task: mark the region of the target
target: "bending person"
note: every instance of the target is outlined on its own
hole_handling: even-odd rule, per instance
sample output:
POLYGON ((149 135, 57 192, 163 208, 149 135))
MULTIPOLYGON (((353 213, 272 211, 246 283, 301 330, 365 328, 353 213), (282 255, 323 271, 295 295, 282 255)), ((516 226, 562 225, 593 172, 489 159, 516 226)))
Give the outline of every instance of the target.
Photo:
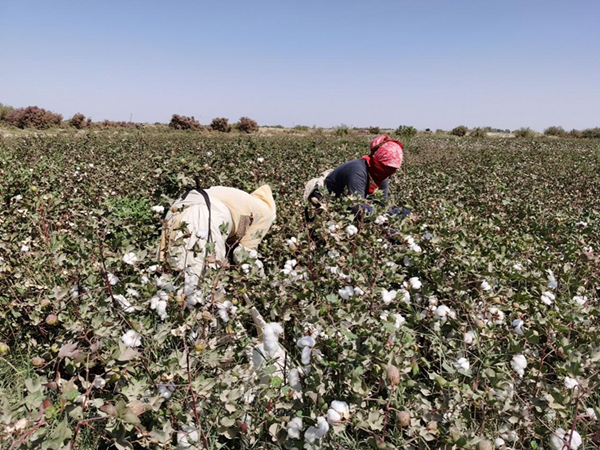
POLYGON ((337 196, 358 194, 363 198, 370 196, 378 189, 382 189, 384 198, 388 198, 388 178, 400 168, 403 160, 403 147, 402 143, 387 136, 379 136, 370 143, 370 154, 354 160, 349 161, 332 170, 324 172, 321 177, 309 181, 306 186, 304 198, 314 205, 319 206, 322 196, 319 192, 319 188, 325 188, 331 193, 337 196))
POLYGON ((276 217, 276 208, 271 189, 268 185, 263 185, 250 194, 234 188, 218 186, 207 189, 196 188, 190 190, 174 203, 166 216, 160 244, 159 259, 171 263, 175 268, 186 271, 186 284, 191 281, 195 285, 205 272, 205 265, 215 266, 227 260, 227 249, 238 244, 249 251, 257 249, 259 244, 270 228, 276 217))

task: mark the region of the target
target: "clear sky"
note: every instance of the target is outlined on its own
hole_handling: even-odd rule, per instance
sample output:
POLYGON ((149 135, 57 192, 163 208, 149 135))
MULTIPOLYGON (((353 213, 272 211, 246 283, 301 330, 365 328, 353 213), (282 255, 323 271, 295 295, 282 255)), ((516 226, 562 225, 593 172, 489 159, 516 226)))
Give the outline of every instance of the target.
POLYGON ((581 129, 600 125, 600 0, 423 0, 399 1, 306 0, 180 1, 174 0, 20 1, 0 0, 0 102, 14 106, 36 105, 61 113, 67 118, 78 111, 97 120, 130 120, 141 122, 168 122, 172 114, 193 115, 204 124, 221 115, 235 121, 246 115, 263 125, 371 126, 396 127, 401 124, 434 129, 448 129, 460 124, 514 129, 525 126, 541 130, 550 125, 581 129))

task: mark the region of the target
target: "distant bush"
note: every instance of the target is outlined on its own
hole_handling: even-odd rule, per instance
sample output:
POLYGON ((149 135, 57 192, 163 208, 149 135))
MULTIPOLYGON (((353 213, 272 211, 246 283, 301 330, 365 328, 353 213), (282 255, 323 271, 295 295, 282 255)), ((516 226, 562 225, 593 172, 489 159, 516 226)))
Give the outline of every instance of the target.
POLYGON ((229 123, 227 118, 214 118, 212 121, 210 126, 212 130, 226 133, 231 132, 233 126, 229 123))
POLYGON ((86 122, 86 119, 84 115, 80 113, 77 113, 70 118, 68 122, 69 126, 73 127, 77 129, 81 129, 87 126, 88 122, 86 122))
POLYGON ((45 129, 53 126, 60 125, 63 119, 63 116, 36 106, 28 106, 30 107, 14 109, 7 115, 6 120, 7 123, 22 129, 27 128, 45 129))
POLYGON ((247 117, 241 117, 239 121, 236 125, 236 129, 242 132, 249 133, 257 132, 259 131, 259 127, 256 121, 253 120, 247 117))
POLYGON ((468 129, 466 126, 462 125, 460 125, 451 130, 450 134, 452 135, 459 136, 461 137, 466 135, 468 131, 468 129))
POLYGON ((343 124, 341 124, 341 125, 335 128, 335 134, 338 136, 343 136, 348 135, 350 131, 349 127, 343 124))
MULTIPOLYGON (((97 122, 96 125, 102 128, 132 128, 139 129, 143 128, 143 125, 139 123, 122 121, 115 121, 105 120, 101 122, 97 122)), ((89 124, 89 118, 88 121, 89 124)))
POLYGON ((566 135, 566 131, 560 126, 550 126, 544 130, 544 135, 549 136, 563 137, 566 135))
POLYGON ((368 130, 370 134, 380 134, 381 132, 381 131, 380 127, 374 126, 376 127, 369 127, 369 129, 368 130))
POLYGON ((567 134, 568 137, 573 138, 580 138, 582 137, 582 133, 581 131, 576 129, 571 129, 567 134))
POLYGON ((441 129, 436 129, 435 133, 438 134, 446 134, 447 132, 445 130, 441 129))
POLYGON ((0 122, 4 122, 6 119, 8 115, 14 108, 10 106, 1 104, 0 102, 0 122))
POLYGON ((191 130, 198 131, 203 129, 203 126, 193 117, 181 116, 177 114, 173 114, 172 118, 169 124, 169 128, 170 127, 177 130, 191 130))
POLYGON ((532 130, 528 127, 524 127, 514 131, 513 133, 516 138, 531 138, 535 136, 535 134, 533 130, 532 130))
POLYGON ((476 138, 483 138, 487 137, 487 133, 485 129, 480 127, 475 127, 477 128, 473 128, 469 133, 469 136, 476 138))
POLYGON ((581 135, 582 138, 596 139, 600 139, 600 128, 596 127, 597 128, 594 128, 582 130, 581 135))
POLYGON ((301 131, 307 131, 309 130, 309 126, 303 125, 297 125, 293 127, 294 130, 301 131))
POLYGON ((397 136, 405 138, 409 138, 417 135, 417 130, 415 127, 411 126, 400 125, 396 130, 395 133, 397 136))

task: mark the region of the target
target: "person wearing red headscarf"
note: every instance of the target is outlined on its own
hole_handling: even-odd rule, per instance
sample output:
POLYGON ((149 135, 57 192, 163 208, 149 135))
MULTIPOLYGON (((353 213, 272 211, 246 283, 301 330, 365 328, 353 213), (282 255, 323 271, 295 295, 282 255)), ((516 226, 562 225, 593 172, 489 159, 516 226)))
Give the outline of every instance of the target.
POLYGON ((337 196, 359 194, 363 199, 372 194, 378 189, 382 189, 384 198, 388 197, 388 178, 400 168, 403 160, 403 143, 385 136, 377 136, 370 144, 370 154, 343 164, 331 171, 323 180, 323 185, 329 191, 337 196))

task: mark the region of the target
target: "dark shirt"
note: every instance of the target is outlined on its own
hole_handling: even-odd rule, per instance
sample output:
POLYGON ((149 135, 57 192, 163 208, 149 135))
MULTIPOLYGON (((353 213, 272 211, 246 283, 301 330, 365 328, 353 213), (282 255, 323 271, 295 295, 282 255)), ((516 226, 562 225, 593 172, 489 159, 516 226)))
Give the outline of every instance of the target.
MULTIPOLYGON (((361 158, 346 162, 333 170, 326 178, 324 183, 328 190, 337 196, 341 196, 347 191, 348 195, 352 195, 358 193, 362 198, 366 198, 369 194, 368 190, 369 184, 368 166, 366 160, 361 158)), ((382 189, 384 198, 388 198, 388 178, 382 182, 380 189, 382 189)))

